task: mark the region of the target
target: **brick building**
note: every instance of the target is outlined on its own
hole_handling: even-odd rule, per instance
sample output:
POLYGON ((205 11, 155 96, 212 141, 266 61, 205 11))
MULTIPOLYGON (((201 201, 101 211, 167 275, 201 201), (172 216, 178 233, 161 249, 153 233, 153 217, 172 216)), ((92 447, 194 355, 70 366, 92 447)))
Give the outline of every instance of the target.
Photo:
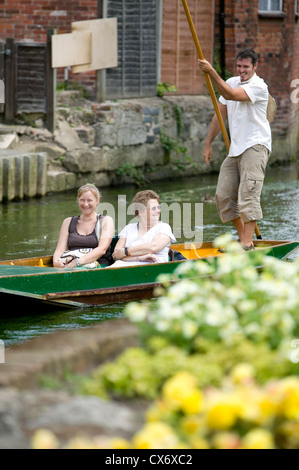
POLYGON ((222 66, 234 75, 234 58, 240 50, 249 47, 254 48, 259 55, 258 73, 268 84, 270 92, 275 98, 278 105, 277 114, 272 126, 273 133, 277 139, 276 148, 280 139, 282 144, 282 151, 287 151, 290 155, 298 156, 299 152, 299 17, 299 0, 280 0, 273 2, 266 0, 255 0, 250 4, 245 0, 216 0, 215 27, 215 46, 220 52, 222 66))
MULTIPOLYGON (((8 38, 13 38, 16 42, 23 43, 45 43, 47 36, 47 29, 56 29, 58 33, 71 33, 71 22, 98 18, 98 4, 97 0, 72 0, 68 1, 54 0, 0 0, 0 40, 4 41, 8 38)), ((81 77, 87 86, 94 86, 95 80, 95 73, 81 77)), ((61 71, 59 77, 63 78, 63 71, 61 71)))
MULTIPOLYGON (((120 2, 119 0, 71 0, 67 1, 55 0, 0 0, 0 41, 11 37, 17 42, 45 42, 47 29, 56 29, 58 34, 71 32, 71 23, 75 21, 81 21, 105 17, 118 17, 118 29, 119 63, 118 70, 108 70, 108 96, 115 97, 138 95, 139 91, 132 92, 128 87, 121 93, 115 89, 115 84, 119 78, 126 82, 126 73, 132 81, 132 70, 139 62, 145 70, 147 62, 151 61, 155 80, 155 86, 139 95, 148 95, 155 94, 158 80, 175 83, 179 94, 196 94, 207 93, 196 64, 196 53, 181 1, 182 0, 140 0, 120 2), (130 72, 123 71, 125 64, 131 62, 130 51, 134 51, 133 57, 135 62, 130 64, 130 72), (137 43, 143 43, 142 50, 136 52, 137 43), (146 42, 150 42, 148 49, 146 49, 146 42)), ((209 0, 189 0, 188 4, 206 57, 211 60, 213 55, 214 16, 214 3, 209 0)), ((74 79, 91 88, 95 86, 95 73, 75 75, 74 79)), ((59 70, 58 78, 63 80, 63 71, 59 70)), ((139 81, 145 81, 144 76, 139 81)), ((149 73, 146 69, 147 78, 149 73)))
MULTIPOLYGON (((77 0, 0 0, 0 41, 9 38, 25 43, 45 43, 47 28, 55 28, 59 34, 71 32, 71 22, 104 17, 117 16, 119 24, 118 31, 119 67, 107 70, 107 97, 154 96, 156 92, 156 86, 159 81, 168 81, 175 84, 179 94, 208 94, 204 79, 199 73, 196 62, 196 53, 184 12, 180 0, 77 0)), ((298 156, 299 140, 299 95, 296 91, 299 86, 299 0, 255 0, 249 4, 246 0, 188 0, 189 6, 204 54, 208 60, 212 60, 215 51, 219 52, 217 58, 222 68, 234 74, 234 59, 237 52, 246 47, 254 47, 260 56, 258 74, 265 79, 272 95, 276 98, 278 105, 277 117, 272 125, 273 133, 282 143, 283 151, 298 156)), ((94 90, 96 81, 96 72, 87 73, 74 76, 76 81, 94 90)), ((59 70, 58 78, 63 79, 63 70, 59 70)), ((0 54, 0 71, 3 58, 0 54)))

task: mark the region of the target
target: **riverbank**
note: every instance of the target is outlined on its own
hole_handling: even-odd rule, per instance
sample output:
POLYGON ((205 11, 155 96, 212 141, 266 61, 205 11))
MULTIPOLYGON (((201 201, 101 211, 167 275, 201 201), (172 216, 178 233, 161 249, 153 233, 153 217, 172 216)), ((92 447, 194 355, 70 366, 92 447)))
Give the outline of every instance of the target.
POLYGON ((128 438, 140 427, 140 415, 138 410, 119 402, 108 402, 97 397, 85 396, 74 396, 66 390, 56 391, 39 387, 41 376, 47 376, 50 384, 51 380, 63 380, 68 373, 86 373, 103 362, 111 359, 121 352, 125 347, 134 346, 138 343, 136 328, 125 319, 117 319, 103 322, 90 328, 68 331, 63 331, 45 335, 27 342, 7 348, 5 352, 5 363, 0 363, 0 449, 11 449, 30 448, 31 438, 36 430, 43 428, 52 430, 63 442, 79 434, 86 436, 118 436, 128 438))
MULTIPOLYGON (((55 132, 51 133, 43 127, 43 122, 40 117, 28 117, 25 125, 23 120, 16 126, 0 126, 0 200, 7 201, 32 197, 74 189, 87 181, 92 181, 99 187, 105 187, 132 184, 141 186, 150 182, 217 172, 226 153, 226 148, 222 136, 218 136, 214 143, 214 155, 210 168, 205 165, 202 158, 203 145, 214 111, 210 98, 206 96, 170 96, 111 101, 103 103, 92 102, 84 99, 79 91, 70 90, 57 93, 56 122, 55 132)), ((290 161, 289 143, 280 136, 273 136, 273 151, 271 162, 285 163, 290 161)))

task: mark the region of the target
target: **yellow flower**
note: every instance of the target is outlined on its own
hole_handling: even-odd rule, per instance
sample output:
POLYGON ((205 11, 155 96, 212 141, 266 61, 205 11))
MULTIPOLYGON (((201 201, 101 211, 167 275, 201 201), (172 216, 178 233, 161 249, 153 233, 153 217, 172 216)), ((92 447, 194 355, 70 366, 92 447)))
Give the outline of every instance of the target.
POLYGON ((56 437, 50 430, 44 429, 38 429, 34 434, 31 440, 31 445, 33 449, 54 449, 58 448, 59 444, 59 443, 56 437))
POLYGON ((266 392, 262 394, 261 395, 259 401, 260 417, 258 421, 260 424, 268 421, 277 414, 279 404, 276 396, 266 392))
MULTIPOLYGON (((82 436, 78 436, 73 438, 67 443, 67 444, 65 448, 68 449, 75 449, 79 450, 94 449, 99 448, 97 444, 91 439, 87 437, 82 436)), ((105 448, 105 446, 101 444, 100 448, 105 448)))
POLYGON ((147 423, 148 422, 153 422, 157 421, 166 420, 173 411, 173 409, 169 404, 169 403, 164 400, 157 400, 153 405, 149 407, 145 414, 147 423))
POLYGON ((268 430, 260 428, 255 428, 247 433, 244 437, 242 441, 243 443, 243 449, 274 449, 275 447, 274 441, 272 435, 268 430))
POLYGON ((130 449, 131 446, 130 445, 129 441, 125 440, 127 439, 119 438, 112 438, 110 441, 110 445, 112 449, 130 449))
POLYGON ((180 409, 187 414, 197 414, 202 410, 203 406, 203 398, 201 393, 196 387, 196 379, 190 374, 186 372, 179 372, 165 383, 163 389, 163 396, 166 401, 175 409, 180 409))
POLYGON ((181 421, 181 427, 184 432, 191 435, 194 434, 203 429, 203 417, 198 415, 191 415, 184 417, 181 421))
POLYGON ((232 369, 230 376, 233 382, 233 383, 238 384, 246 383, 247 384, 252 383, 254 378, 255 373, 254 368, 251 364, 247 363, 241 363, 237 365, 232 369))
POLYGON ((209 444, 203 437, 194 435, 196 436, 190 436, 190 443, 193 449, 210 449, 210 445, 209 444))
POLYGON ((226 395, 224 394, 217 397, 213 397, 207 406, 206 418, 208 426, 212 429, 217 430, 225 430, 229 429, 234 425, 238 418, 242 410, 239 402, 234 395, 226 395))
POLYGON ((237 449, 241 447, 241 440, 239 436, 235 433, 229 432, 219 432, 214 435, 213 442, 213 447, 217 449, 237 449))
POLYGON ((239 405, 238 412, 238 417, 243 420, 256 423, 260 423, 262 418, 261 404, 261 400, 263 396, 262 392, 259 388, 251 386, 243 385, 236 389, 235 398, 239 405))
POLYGON ((280 412, 289 419, 299 419, 299 378, 290 376, 280 381, 278 388, 281 395, 280 407, 280 412))
POLYGON ((133 438, 133 448, 138 449, 169 449, 178 448, 180 442, 178 438, 174 432, 171 427, 164 423, 160 422, 154 422, 152 423, 147 423, 133 438))

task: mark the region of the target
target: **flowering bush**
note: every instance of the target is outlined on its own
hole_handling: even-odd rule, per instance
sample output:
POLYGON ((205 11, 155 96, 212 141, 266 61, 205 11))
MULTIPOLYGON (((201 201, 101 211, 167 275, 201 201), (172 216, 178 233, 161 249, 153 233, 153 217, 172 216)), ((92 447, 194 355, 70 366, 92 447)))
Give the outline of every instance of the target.
POLYGON ((87 394, 96 395, 103 398, 114 397, 156 399, 159 394, 164 383, 175 374, 182 371, 193 374, 197 381, 197 385, 201 388, 209 386, 220 386, 223 377, 227 374, 239 363, 250 362, 255 370, 255 376, 258 383, 264 383, 272 377, 274 371, 277 378, 298 373, 298 365, 290 360, 279 350, 271 350, 267 344, 254 344, 246 339, 232 345, 227 345, 203 339, 198 339, 196 345, 197 351, 191 354, 179 347, 169 344, 161 338, 153 337, 148 342, 146 348, 128 348, 112 362, 108 362, 100 366, 93 372, 92 376, 84 381, 83 393, 87 394))
MULTIPOLYGON (((185 371, 177 373, 164 384, 161 395, 147 411, 145 424, 129 441, 121 438, 93 437, 95 438, 77 437, 66 444, 66 448, 131 449, 286 449, 299 449, 299 377, 289 376, 283 379, 270 381, 263 386, 256 384, 252 365, 243 363, 236 366, 223 382, 221 388, 208 387, 204 390, 199 389, 196 377, 185 371)), ((33 448, 56 448, 61 446, 54 434, 46 430, 40 430, 33 436, 32 443, 33 448)))
MULTIPOLYGON (((144 341, 142 348, 128 348, 112 362, 100 366, 84 384, 84 392, 105 397, 140 397, 156 400, 146 413, 146 425, 129 440, 102 438, 87 439, 79 438, 70 442, 67 448, 160 449, 250 449, 299 448, 299 359, 291 348, 297 345, 299 330, 299 258, 291 264, 264 255, 259 251, 243 254, 238 243, 231 243, 226 236, 215 241, 230 254, 211 261, 183 262, 173 276, 161 276, 160 281, 164 283, 164 295, 154 301, 129 304, 126 310, 129 319, 139 325, 144 341)), ((33 448, 57 448, 59 444, 55 436, 44 429, 33 438, 33 448)))
POLYGON ((262 387, 257 385, 254 380, 254 370, 250 364, 239 364, 225 381, 221 389, 211 388, 201 391, 197 387, 195 378, 184 372, 179 373, 164 384, 161 398, 147 411, 147 422, 142 430, 134 436, 132 443, 135 448, 152 448, 151 433, 148 434, 148 427, 152 428, 154 424, 167 424, 177 436, 181 443, 189 448, 233 448, 246 449, 299 448, 299 377, 290 376, 279 380, 270 381, 262 387))
POLYGON ((258 250, 249 254, 244 254, 236 242, 231 243, 224 237, 220 237, 216 242, 225 248, 229 255, 220 257, 215 261, 183 262, 177 269, 174 276, 175 283, 171 284, 174 275, 163 275, 159 280, 165 284, 165 293, 158 300, 141 303, 130 303, 126 309, 126 313, 132 322, 137 323, 145 337, 159 333, 172 339, 175 343, 190 349, 194 346, 194 340, 199 336, 216 341, 221 341, 226 344, 233 344, 245 338, 257 344, 265 341, 273 348, 283 347, 290 344, 290 339, 299 335, 299 260, 289 263, 264 255, 258 250), (263 270, 256 269, 257 265, 263 265, 263 270))

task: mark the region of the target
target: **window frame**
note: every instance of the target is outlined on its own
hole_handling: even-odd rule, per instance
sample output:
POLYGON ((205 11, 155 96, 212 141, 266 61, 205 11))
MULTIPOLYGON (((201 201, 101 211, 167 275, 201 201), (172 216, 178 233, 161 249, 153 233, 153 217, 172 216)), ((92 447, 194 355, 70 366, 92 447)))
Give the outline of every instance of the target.
POLYGON ((272 10, 271 7, 271 0, 267 0, 268 6, 266 10, 261 10, 258 5, 258 12, 262 14, 281 14, 283 13, 283 0, 279 0, 280 2, 280 9, 278 10, 272 10))

